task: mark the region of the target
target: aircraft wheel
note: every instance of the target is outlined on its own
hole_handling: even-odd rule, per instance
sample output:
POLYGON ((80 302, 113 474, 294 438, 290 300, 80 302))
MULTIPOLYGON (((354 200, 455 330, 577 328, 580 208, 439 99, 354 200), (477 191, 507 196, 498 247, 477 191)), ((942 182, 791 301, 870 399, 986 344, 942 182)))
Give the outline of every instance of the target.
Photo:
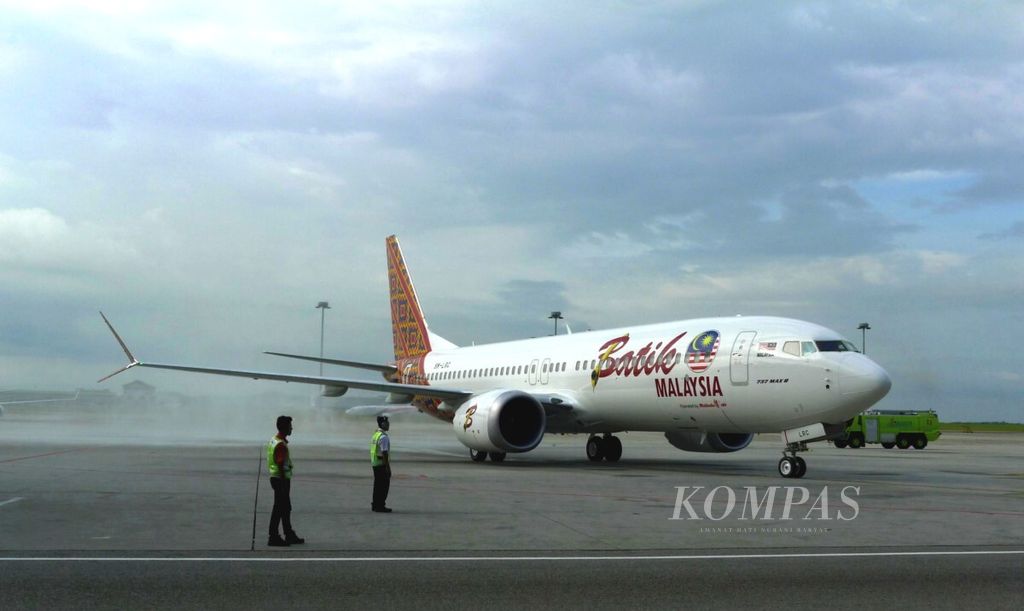
POLYGON ((604 457, 605 453, 603 440, 596 436, 591 436, 588 440, 586 446, 586 451, 588 459, 593 462, 600 462, 604 457))
POLYGON ((911 444, 910 440, 904 435, 901 434, 897 436, 896 442, 896 446, 901 450, 909 448, 911 444))
POLYGON ((796 465, 796 470, 792 477, 797 478, 802 478, 806 473, 807 469, 807 465, 805 460, 798 456, 794 458, 796 465))
POLYGON ((490 452, 489 455, 491 461, 496 463, 504 461, 506 457, 506 452, 490 452))
POLYGON ((883 448, 887 449, 891 449, 895 447, 896 444, 893 442, 882 442, 881 444, 883 448))
POLYGON ((842 449, 842 448, 846 448, 848 445, 848 441, 845 439, 835 439, 833 442, 835 447, 842 449))
POLYGON ((796 463, 791 457, 784 457, 779 461, 778 466, 779 473, 785 478, 793 478, 797 468, 796 463))
POLYGON ((472 461, 477 462, 484 462, 487 458, 487 452, 483 451, 478 451, 470 448, 470 454, 472 461))
POLYGON ((912 443, 914 448, 919 450, 924 448, 928 445, 927 438, 923 435, 919 435, 914 438, 912 443))
POLYGON ((621 440, 615 436, 610 436, 603 439, 605 459, 609 462, 616 462, 621 458, 622 452, 622 447, 621 440))
POLYGON ((850 436, 848 443, 850 448, 858 449, 864 446, 864 438, 859 434, 854 434, 850 436))

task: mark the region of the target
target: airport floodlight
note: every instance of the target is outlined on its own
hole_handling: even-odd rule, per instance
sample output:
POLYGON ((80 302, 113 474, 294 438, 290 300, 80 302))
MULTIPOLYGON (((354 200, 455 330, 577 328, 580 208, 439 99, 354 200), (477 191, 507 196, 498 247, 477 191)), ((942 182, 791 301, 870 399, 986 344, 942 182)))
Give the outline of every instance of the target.
POLYGON ((554 320, 554 335, 557 335, 558 325, 558 320, 563 319, 562 313, 559 311, 552 311, 548 318, 554 320))
POLYGON ((862 331, 862 353, 866 355, 866 330, 872 329, 871 328, 868 322, 862 322, 857 328, 862 331))
MULTIPOLYGON (((321 323, 320 346, 320 358, 323 359, 324 347, 324 330, 325 310, 330 308, 328 301, 321 301, 314 307, 321 310, 321 323)), ((319 367, 319 373, 322 378, 323 375, 323 363, 321 360, 319 367)))

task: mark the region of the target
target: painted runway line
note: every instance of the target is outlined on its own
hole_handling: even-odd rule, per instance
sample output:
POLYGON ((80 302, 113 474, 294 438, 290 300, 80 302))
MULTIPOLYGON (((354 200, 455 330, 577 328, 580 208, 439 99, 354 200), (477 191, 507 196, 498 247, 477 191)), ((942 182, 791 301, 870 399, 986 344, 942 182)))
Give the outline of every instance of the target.
POLYGON ((751 560, 878 557, 924 557, 1024 555, 1024 549, 1018 550, 911 551, 903 552, 838 552, 816 553, 671 555, 639 556, 514 556, 504 557, 482 556, 433 556, 419 557, 411 556, 389 557, 0 557, 0 562, 175 562, 288 563, 416 562, 520 562, 541 561, 545 562, 586 561, 659 561, 674 560, 679 561, 710 560, 751 560))

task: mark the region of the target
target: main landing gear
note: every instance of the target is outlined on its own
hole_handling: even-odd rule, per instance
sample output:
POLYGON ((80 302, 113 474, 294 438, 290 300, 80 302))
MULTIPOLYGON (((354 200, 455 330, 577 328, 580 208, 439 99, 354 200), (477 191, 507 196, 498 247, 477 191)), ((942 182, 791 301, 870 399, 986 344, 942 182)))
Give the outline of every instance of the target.
POLYGON ((621 458, 622 452, 622 446, 620 438, 607 433, 602 437, 591 435, 588 439, 586 445, 586 451, 588 459, 593 462, 599 462, 603 460, 610 462, 616 462, 621 458))
POLYGON ((470 455, 473 462, 485 462, 489 456, 492 462, 501 462, 505 460, 507 454, 504 452, 494 452, 478 451, 470 448, 470 455))
POLYGON ((789 443, 783 452, 784 457, 779 461, 778 466, 779 473, 785 478, 801 478, 805 475, 807 468, 805 460, 797 455, 797 452, 807 451, 807 446, 805 442, 799 443, 789 443))

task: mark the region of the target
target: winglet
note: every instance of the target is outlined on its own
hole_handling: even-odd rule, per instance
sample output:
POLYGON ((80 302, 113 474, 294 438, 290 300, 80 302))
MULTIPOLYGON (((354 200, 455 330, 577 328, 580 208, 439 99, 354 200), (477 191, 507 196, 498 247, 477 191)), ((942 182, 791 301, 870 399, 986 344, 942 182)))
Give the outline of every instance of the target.
POLYGON ((117 332, 103 313, 100 310, 100 314, 106 324, 120 345, 127 357, 129 361, 128 365, 104 377, 96 382, 99 383, 104 381, 139 364, 139 362, 133 355, 117 332))

